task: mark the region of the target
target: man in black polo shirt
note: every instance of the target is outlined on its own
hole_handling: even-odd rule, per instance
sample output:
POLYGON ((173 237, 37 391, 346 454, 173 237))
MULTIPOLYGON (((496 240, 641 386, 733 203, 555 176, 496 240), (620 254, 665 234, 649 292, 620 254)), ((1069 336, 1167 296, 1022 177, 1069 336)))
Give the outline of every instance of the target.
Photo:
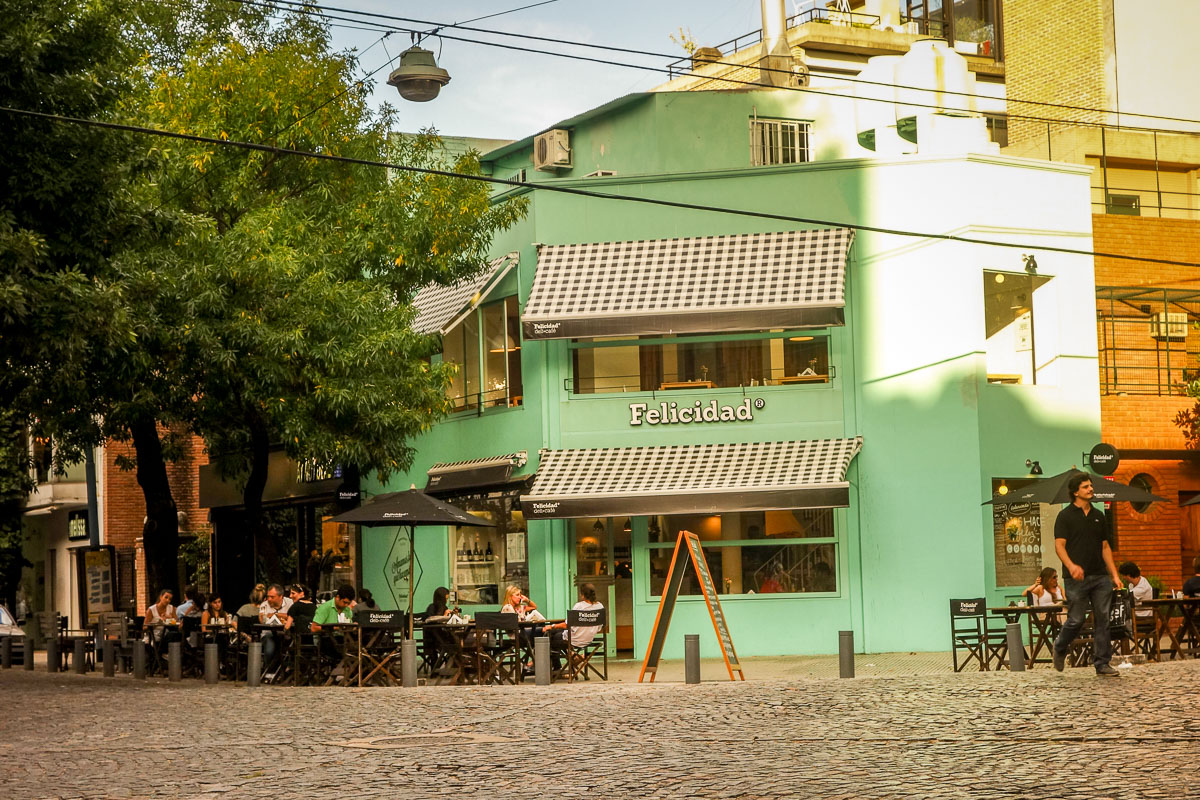
POLYGON ((1113 557, 1103 513, 1091 506, 1094 492, 1090 479, 1085 473, 1077 473, 1070 478, 1067 486, 1074 502, 1059 513, 1055 525, 1055 547, 1063 565, 1064 586, 1068 605, 1068 618, 1054 644, 1054 668, 1063 671, 1067 652, 1085 620, 1089 607, 1094 611, 1093 662, 1098 676, 1115 677, 1120 675, 1110 664, 1111 650, 1109 623, 1113 588, 1123 588, 1113 557))

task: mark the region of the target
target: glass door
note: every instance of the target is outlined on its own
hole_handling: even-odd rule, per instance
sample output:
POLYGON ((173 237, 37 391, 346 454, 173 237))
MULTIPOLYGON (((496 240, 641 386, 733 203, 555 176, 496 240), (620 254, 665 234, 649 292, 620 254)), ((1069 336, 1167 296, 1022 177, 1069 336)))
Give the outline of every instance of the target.
POLYGON ((608 653, 610 657, 632 657, 633 639, 632 589, 633 583, 631 550, 632 532, 632 518, 609 518, 574 519, 574 556, 573 585, 576 593, 571 598, 571 606, 577 599, 578 586, 588 582, 595 586, 598 600, 609 610, 608 653))

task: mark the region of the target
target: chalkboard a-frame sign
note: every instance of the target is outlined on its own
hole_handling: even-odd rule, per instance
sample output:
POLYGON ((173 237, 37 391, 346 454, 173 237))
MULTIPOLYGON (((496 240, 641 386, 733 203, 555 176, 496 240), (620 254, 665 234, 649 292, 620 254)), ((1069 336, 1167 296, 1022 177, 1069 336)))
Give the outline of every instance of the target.
POLYGON ((689 558, 699 578, 701 589, 705 599, 731 680, 736 670, 741 680, 745 678, 736 654, 713 580, 698 536, 688 531, 680 531, 672 557, 650 641, 638 681, 642 682, 648 672, 652 683, 655 677, 673 610, 681 587, 686 565, 689 558), (682 547, 686 547, 686 556, 680 559, 682 547))

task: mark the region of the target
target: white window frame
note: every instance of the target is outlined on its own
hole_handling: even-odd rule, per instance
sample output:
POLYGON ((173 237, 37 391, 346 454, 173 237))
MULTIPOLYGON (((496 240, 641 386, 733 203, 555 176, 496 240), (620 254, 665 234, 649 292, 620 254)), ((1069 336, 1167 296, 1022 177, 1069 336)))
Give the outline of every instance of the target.
POLYGON ((749 121, 751 166, 765 166, 787 164, 807 163, 812 161, 812 122, 802 120, 772 119, 758 118, 756 114, 749 121))

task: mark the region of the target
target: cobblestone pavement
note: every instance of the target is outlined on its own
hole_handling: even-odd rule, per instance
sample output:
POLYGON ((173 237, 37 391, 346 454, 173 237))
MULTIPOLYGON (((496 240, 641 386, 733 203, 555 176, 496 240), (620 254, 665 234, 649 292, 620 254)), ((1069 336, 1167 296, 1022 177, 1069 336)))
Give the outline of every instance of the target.
POLYGON ((776 678, 686 686, 680 683, 370 689, 207 686, 197 681, 173 683, 13 670, 0 673, 0 798, 296 797, 635 798, 1088 798, 1200 798, 1200 661, 1136 666, 1118 680, 1096 678, 1091 670, 973 673, 837 679, 776 678))

